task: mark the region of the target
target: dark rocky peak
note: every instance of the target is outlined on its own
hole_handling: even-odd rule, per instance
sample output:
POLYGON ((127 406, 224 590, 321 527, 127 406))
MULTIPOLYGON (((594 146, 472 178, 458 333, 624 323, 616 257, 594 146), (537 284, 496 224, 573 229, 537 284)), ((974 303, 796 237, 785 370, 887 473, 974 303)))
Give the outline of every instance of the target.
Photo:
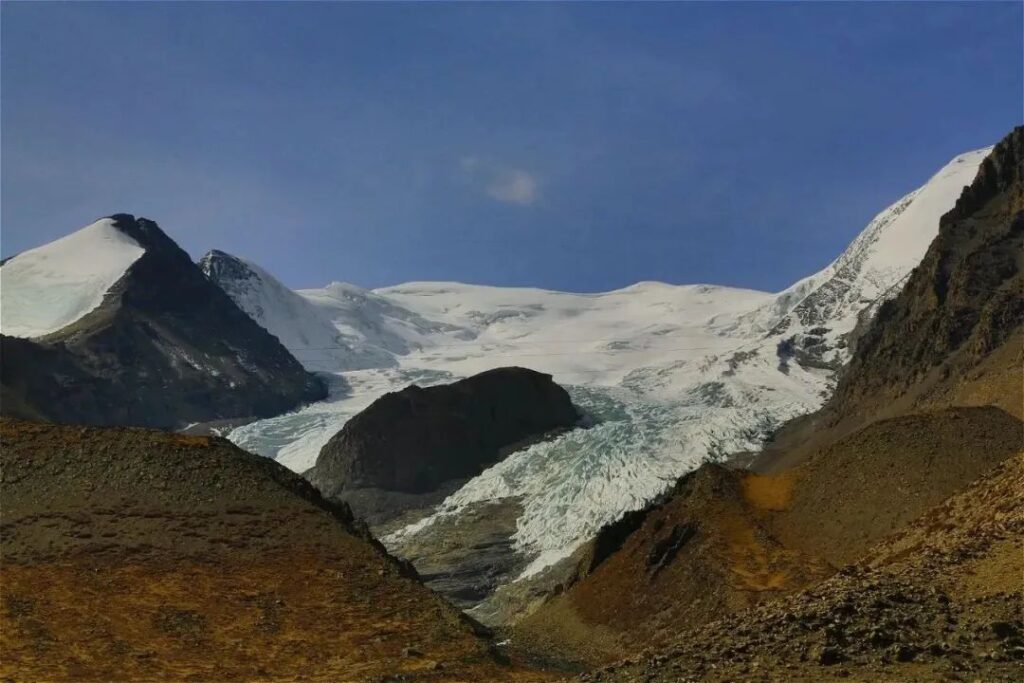
POLYGON ((224 306, 229 303, 206 280, 189 255, 152 220, 121 213, 110 216, 116 228, 129 236, 146 251, 128 270, 125 275, 111 290, 114 295, 119 296, 127 303, 151 310, 155 308, 165 311, 184 310, 198 304, 205 306, 224 306), (212 296, 215 301, 207 301, 212 296))
POLYGON ((190 261, 188 256, 158 225, 155 221, 141 217, 137 218, 131 214, 123 213, 117 213, 108 217, 114 222, 114 227, 129 236, 148 252, 155 251, 168 255, 173 255, 178 258, 184 257, 190 261))
POLYGON ((234 280, 249 279, 257 277, 252 268, 241 259, 221 250, 213 249, 204 254, 198 262, 200 268, 208 278, 216 282, 226 279, 234 280))
POLYGON ((251 269, 242 259, 231 254, 218 249, 211 249, 202 256, 198 262, 200 268, 204 270, 222 268, 239 268, 250 272, 251 269))
POLYGON ((452 480, 472 477, 507 455, 512 449, 556 431, 573 427, 580 418, 566 391, 551 380, 552 376, 516 366, 491 370, 451 384, 424 388, 414 386, 383 396, 353 418, 321 450, 316 465, 306 475, 326 495, 337 495, 350 489, 371 488, 410 493, 427 493, 452 480))
POLYGON ((998 143, 982 164, 974 182, 964 190, 955 207, 940 219, 938 235, 898 296, 883 305, 859 344, 830 404, 831 421, 887 410, 894 400, 918 404, 951 390, 954 384, 1020 331, 1024 317, 1024 267, 1021 255, 1024 251, 1024 127, 1018 127, 998 143))
POLYGON ((321 381, 308 373, 278 340, 255 322, 219 287, 208 279, 194 262, 155 222, 125 214, 114 214, 114 226, 142 246, 144 251, 106 292, 100 305, 60 330, 24 343, 4 337, 4 355, 15 354, 19 363, 3 363, 3 413, 65 422, 107 425, 114 424, 176 428, 195 422, 270 416, 323 397, 327 390, 321 381), (59 375, 51 370, 61 366, 59 375))
POLYGON ((1023 186, 1022 179, 1024 172, 1024 126, 1018 126, 995 146, 990 154, 982 163, 975 181, 964 189, 954 208, 942 218, 944 222, 952 222, 967 216, 981 209, 981 207, 1001 192, 1014 191, 1019 195, 1023 186))

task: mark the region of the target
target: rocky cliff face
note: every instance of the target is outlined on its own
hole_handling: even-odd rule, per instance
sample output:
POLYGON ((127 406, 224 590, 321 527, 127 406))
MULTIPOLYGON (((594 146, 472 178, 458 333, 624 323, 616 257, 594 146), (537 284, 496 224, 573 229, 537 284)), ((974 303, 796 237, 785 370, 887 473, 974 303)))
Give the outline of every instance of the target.
POLYGON ((499 368, 447 385, 422 388, 414 385, 397 392, 386 394, 350 420, 322 449, 315 466, 306 475, 326 496, 337 496, 349 490, 370 488, 412 494, 425 494, 439 489, 445 482, 471 477, 497 461, 517 445, 572 426, 580 419, 567 393, 544 374, 522 368, 499 368))
POLYGON ((848 419, 851 413, 871 415, 898 401, 901 407, 927 402, 949 384, 958 380, 1021 330, 1024 314, 1024 127, 1018 127, 995 147, 982 164, 974 182, 966 188, 953 209, 941 218, 938 235, 898 296, 880 307, 874 322, 865 333, 830 405, 830 420, 848 419))
MULTIPOLYGON (((3 338, 2 390, 4 414, 73 423, 116 424, 178 428, 194 422, 276 414, 325 395, 323 383, 305 371, 286 349, 233 303, 154 222, 124 214, 112 216, 113 226, 145 250, 105 293, 99 305, 65 327, 35 339, 3 338)), ((5 279, 4 289, 17 285, 5 279)))

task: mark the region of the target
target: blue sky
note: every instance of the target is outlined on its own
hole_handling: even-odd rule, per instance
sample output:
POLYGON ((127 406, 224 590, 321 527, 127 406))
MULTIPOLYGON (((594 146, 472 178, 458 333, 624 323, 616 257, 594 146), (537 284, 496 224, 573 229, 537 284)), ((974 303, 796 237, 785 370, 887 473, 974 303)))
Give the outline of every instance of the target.
POLYGON ((253 259, 294 287, 318 286, 337 279, 375 287, 412 280, 449 280, 597 292, 644 280, 717 283, 776 290, 830 262, 877 211, 922 182, 955 154, 994 143, 1023 119, 1022 3, 648 4, 8 3, 2 5, 2 170, 2 251, 5 256, 55 238, 103 215, 124 211, 153 218, 195 257, 214 247, 253 259))

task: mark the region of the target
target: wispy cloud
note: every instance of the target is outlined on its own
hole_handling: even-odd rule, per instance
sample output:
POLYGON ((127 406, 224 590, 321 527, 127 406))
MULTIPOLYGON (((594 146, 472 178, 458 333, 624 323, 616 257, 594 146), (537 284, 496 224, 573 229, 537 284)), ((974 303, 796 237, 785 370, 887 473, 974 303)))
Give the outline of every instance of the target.
POLYGON ((535 204, 541 198, 541 182, 535 174, 523 169, 507 166, 482 159, 476 156, 467 156, 460 160, 461 169, 473 185, 489 197, 499 202, 527 206, 535 204))
POLYGON ((486 187, 487 194, 494 199, 502 202, 526 205, 532 205, 539 197, 539 186, 537 178, 529 172, 519 169, 507 169, 496 176, 486 187))

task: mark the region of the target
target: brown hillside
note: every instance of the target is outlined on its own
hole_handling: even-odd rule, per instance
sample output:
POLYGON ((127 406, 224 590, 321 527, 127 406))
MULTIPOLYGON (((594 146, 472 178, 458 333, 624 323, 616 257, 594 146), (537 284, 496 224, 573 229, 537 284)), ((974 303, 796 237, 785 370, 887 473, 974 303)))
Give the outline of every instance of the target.
MULTIPOLYGON (((627 536, 621 546, 564 594, 552 600, 517 624, 516 643, 586 662, 610 661, 645 647, 669 643, 683 627, 706 623, 726 613, 744 608, 803 587, 832 573, 828 564, 779 543, 767 526, 771 509, 787 502, 789 492, 782 480, 753 479, 716 465, 707 465, 682 480, 666 503, 649 510, 636 530, 627 536)), ((602 534, 592 545, 598 547, 607 541, 602 534)), ((618 532, 613 528, 602 533, 610 535, 618 532)))
POLYGON ((876 422, 815 452, 805 464, 782 475, 788 480, 796 480, 790 505, 773 517, 772 529, 786 545, 819 556, 838 567, 855 561, 873 544, 904 526, 1019 451, 1024 443, 1024 426, 1018 419, 995 407, 979 408, 953 408, 903 416, 876 422))
POLYGON ((220 439, 184 436, 143 430, 69 427, 9 421, 2 421, 3 580, 0 610, 0 679, 18 681, 368 681, 403 675, 403 680, 460 681, 537 679, 498 662, 475 625, 424 587, 353 525, 346 509, 325 503, 308 483, 270 460, 251 455, 220 439))
POLYGON ((572 653, 580 661, 606 661, 673 640, 681 629, 699 626, 732 612, 809 587, 864 554, 874 543, 897 531, 1022 449, 1022 422, 998 408, 958 408, 901 417, 872 424, 814 454, 803 466, 775 475, 745 473, 708 465, 682 480, 666 502, 649 510, 638 527, 621 541, 621 547, 568 590, 519 623, 517 643, 572 653))
POLYGON ((692 628, 681 629, 672 647, 655 654, 645 654, 579 677, 585 681, 664 683, 682 681, 817 681, 841 679, 855 681, 970 681, 1003 682, 1020 681, 1024 670, 1024 514, 1024 454, 1009 459, 969 487, 915 521, 901 533, 872 548, 865 559, 811 589, 692 628))

